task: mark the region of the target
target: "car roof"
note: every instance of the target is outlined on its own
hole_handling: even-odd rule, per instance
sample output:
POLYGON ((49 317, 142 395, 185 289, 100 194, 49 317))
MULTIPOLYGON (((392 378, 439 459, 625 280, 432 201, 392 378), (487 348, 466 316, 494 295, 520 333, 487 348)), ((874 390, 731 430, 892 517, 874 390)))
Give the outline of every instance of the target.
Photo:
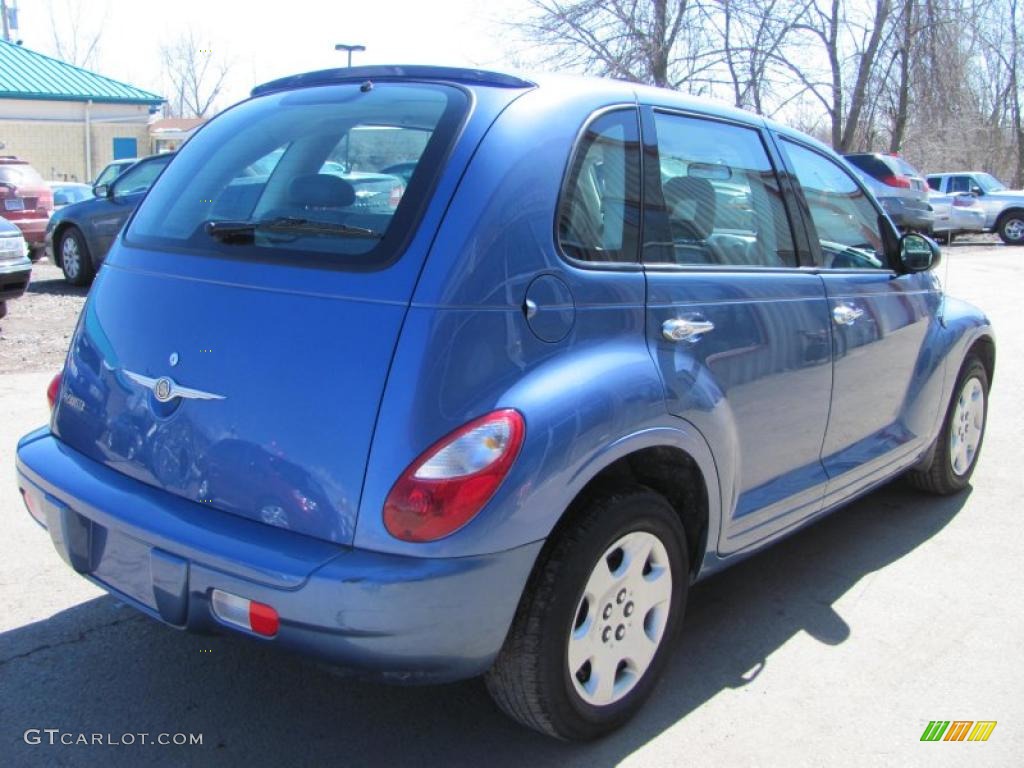
POLYGON ((684 111, 694 111, 760 127, 765 126, 782 134, 831 153, 832 149, 814 138, 774 121, 735 107, 724 101, 684 94, 678 91, 609 78, 562 74, 490 70, 420 65, 377 65, 322 70, 293 75, 258 85, 250 91, 253 97, 298 88, 375 80, 451 82, 473 88, 483 88, 564 90, 574 94, 589 93, 607 100, 651 104, 684 111))
POLYGON ((962 170, 958 171, 948 171, 936 172, 927 174, 928 177, 934 177, 950 175, 966 175, 988 173, 980 170, 962 170))
POLYGON ((29 162, 11 155, 5 156, 0 156, 0 164, 19 165, 29 165, 29 162))
POLYGON ((21 235, 21 231, 17 226, 7 219, 3 217, 0 217, 0 235, 7 236, 15 234, 21 235))

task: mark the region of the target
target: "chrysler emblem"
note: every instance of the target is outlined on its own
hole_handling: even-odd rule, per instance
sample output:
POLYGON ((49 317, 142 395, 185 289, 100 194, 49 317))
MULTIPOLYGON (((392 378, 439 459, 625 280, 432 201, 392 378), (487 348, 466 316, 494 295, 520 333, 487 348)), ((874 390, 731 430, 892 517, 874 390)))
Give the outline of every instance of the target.
POLYGON ((177 398, 203 400, 222 400, 226 398, 222 395, 182 386, 169 377, 161 377, 156 379, 122 369, 125 376, 136 383, 150 390, 157 401, 165 403, 177 398))
POLYGON ((153 388, 153 392, 156 399, 160 402, 168 402, 172 397, 172 391, 173 387, 170 379, 166 377, 163 377, 157 380, 153 388))

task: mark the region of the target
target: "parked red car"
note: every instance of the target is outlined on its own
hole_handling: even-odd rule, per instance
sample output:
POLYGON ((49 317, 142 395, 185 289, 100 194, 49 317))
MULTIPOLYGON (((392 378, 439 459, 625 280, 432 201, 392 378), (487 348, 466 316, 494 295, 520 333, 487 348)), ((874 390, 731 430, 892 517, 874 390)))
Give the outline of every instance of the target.
POLYGON ((53 196, 52 191, 40 175, 27 161, 11 156, 0 156, 0 215, 15 224, 21 231, 31 249, 33 260, 44 252, 44 235, 53 207, 53 196))

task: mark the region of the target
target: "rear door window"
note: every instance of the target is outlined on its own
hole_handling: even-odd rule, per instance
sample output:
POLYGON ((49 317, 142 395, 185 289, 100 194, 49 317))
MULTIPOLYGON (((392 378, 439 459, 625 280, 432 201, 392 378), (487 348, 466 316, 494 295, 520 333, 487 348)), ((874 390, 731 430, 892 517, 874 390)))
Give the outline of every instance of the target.
POLYGON ((713 120, 655 112, 662 201, 649 200, 647 204, 653 214, 667 220, 671 243, 649 242, 644 254, 644 262, 651 263, 769 267, 797 267, 797 261, 789 220, 775 172, 758 130, 713 120))
POLYGON ((397 257, 412 231, 468 109, 468 97, 452 85, 375 83, 371 89, 352 84, 312 87, 258 97, 232 108, 203 128, 183 148, 141 206, 126 234, 127 243, 157 248, 336 267, 380 267, 397 257))

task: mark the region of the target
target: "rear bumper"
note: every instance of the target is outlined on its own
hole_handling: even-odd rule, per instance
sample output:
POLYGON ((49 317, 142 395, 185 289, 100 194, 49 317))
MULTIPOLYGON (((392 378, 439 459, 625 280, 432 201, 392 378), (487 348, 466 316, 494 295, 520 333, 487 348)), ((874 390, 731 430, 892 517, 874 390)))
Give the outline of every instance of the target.
POLYGON ((191 630, 248 633, 221 623, 210 610, 210 593, 216 588, 273 606, 280 616, 280 630, 274 638, 251 637, 386 679, 411 682, 444 681, 474 676, 486 670, 499 650, 542 542, 487 556, 441 559, 403 557, 344 547, 234 516, 170 495, 122 475, 74 451, 43 428, 27 436, 18 444, 17 481, 35 520, 48 529, 56 549, 74 570, 143 612, 170 625, 191 630))
POLYGON ((928 203, 911 199, 896 197, 884 197, 879 200, 894 223, 902 230, 910 230, 924 232, 931 232, 934 224, 934 211, 928 203))
POLYGON ((49 220, 49 216, 44 217, 32 218, 10 218, 9 221, 17 226, 21 231, 23 236, 28 243, 33 246, 38 246, 43 245, 45 234, 49 220))

